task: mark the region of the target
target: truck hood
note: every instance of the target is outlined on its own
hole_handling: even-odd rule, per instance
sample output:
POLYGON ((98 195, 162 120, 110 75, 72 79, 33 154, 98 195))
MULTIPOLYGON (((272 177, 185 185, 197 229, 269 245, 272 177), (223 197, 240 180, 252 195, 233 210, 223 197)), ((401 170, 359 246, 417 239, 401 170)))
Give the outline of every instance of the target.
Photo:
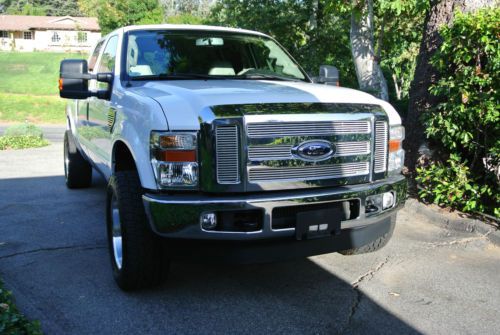
POLYGON ((209 120, 217 117, 209 107, 224 105, 285 103, 340 103, 373 104, 382 106, 388 115, 390 124, 400 124, 401 120, 398 114, 391 105, 384 101, 380 100, 369 94, 351 89, 303 82, 252 80, 182 80, 178 81, 153 81, 145 82, 139 86, 128 88, 131 92, 153 98, 160 104, 165 114, 170 130, 199 130, 200 120, 209 120))

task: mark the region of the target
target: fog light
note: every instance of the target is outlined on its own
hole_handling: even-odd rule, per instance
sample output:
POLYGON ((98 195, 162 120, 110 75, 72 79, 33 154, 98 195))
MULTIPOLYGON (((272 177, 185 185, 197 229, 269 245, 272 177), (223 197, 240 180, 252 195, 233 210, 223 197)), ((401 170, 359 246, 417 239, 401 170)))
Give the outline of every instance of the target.
POLYGON ((217 221, 216 214, 214 213, 204 213, 206 214, 202 214, 200 220, 202 229, 207 230, 211 230, 215 229, 217 225, 217 221))
POLYGON ((395 202, 395 197, 393 193, 391 192, 387 192, 383 194, 382 205, 383 210, 388 209, 393 207, 395 202))
POLYGON ((376 214, 394 207, 395 203, 395 192, 391 191, 392 192, 387 192, 366 197, 365 208, 365 213, 368 215, 376 214))
POLYGON ((379 194, 375 195, 369 196, 366 198, 365 209, 365 213, 369 214, 373 214, 381 211, 382 209, 382 194, 379 194))

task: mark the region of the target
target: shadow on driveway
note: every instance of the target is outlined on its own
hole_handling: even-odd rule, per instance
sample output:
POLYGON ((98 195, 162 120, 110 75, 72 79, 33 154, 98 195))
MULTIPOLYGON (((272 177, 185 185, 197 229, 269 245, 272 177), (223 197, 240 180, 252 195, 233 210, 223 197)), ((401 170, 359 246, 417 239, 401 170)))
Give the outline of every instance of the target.
POLYGON ((418 332, 340 277, 343 271, 327 270, 309 259, 262 265, 241 265, 173 263, 167 283, 159 288, 131 293, 122 293, 113 282, 105 240, 104 213, 105 182, 96 177, 91 188, 83 190, 66 190, 63 176, 10 179, 0 180, 0 275, 14 292, 19 307, 31 318, 40 320, 46 334, 87 334, 91 333, 114 334, 133 333, 163 334, 258 333, 315 334, 385 333, 409 334, 418 332))

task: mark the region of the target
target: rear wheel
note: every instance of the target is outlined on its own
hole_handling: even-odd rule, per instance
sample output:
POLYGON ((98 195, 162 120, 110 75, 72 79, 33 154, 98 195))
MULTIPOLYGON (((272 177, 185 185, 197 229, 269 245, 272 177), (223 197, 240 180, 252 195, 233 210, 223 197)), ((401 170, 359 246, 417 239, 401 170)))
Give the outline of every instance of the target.
POLYGON ((77 149, 74 138, 70 131, 66 130, 64 137, 64 162, 65 178, 67 187, 72 189, 75 188, 81 188, 90 187, 92 180, 92 167, 85 159, 77 149))
POLYGON ((152 232, 148 224, 142 200, 143 191, 136 171, 118 171, 110 179, 107 192, 107 221, 108 243, 114 277, 119 287, 125 291, 155 286, 163 282, 168 272, 168 261, 165 257, 161 239, 152 232))

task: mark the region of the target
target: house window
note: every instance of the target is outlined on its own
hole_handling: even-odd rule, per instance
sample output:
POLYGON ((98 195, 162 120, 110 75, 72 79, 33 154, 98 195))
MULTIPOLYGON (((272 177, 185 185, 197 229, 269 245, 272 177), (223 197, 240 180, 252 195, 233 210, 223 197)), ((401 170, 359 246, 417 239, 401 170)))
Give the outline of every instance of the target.
POLYGON ((78 43, 86 43, 87 41, 87 33, 85 32, 78 32, 77 39, 78 43))
POLYGON ((57 32, 53 32, 51 39, 52 42, 55 43, 59 43, 61 39, 58 33, 57 32))
POLYGON ((23 37, 24 39, 29 40, 33 39, 33 35, 31 31, 27 31, 29 32, 24 32, 23 37))
POLYGON ((9 36, 8 32, 6 31, 0 31, 0 38, 8 38, 9 36))

